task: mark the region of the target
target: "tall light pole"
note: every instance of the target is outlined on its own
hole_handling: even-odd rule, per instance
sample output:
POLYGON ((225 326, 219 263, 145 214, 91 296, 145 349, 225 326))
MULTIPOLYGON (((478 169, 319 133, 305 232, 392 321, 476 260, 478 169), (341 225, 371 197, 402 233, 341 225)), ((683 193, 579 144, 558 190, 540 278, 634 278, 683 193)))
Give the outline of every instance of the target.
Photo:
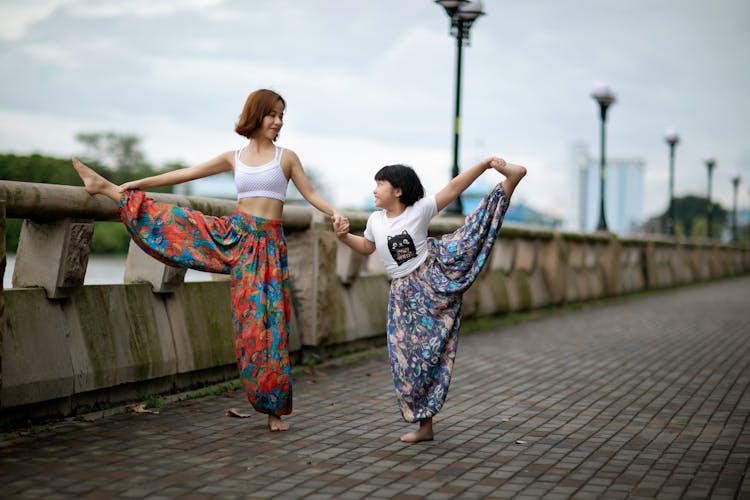
POLYGON ((605 212, 605 185, 606 171, 605 148, 605 127, 607 111, 608 107, 616 101, 615 94, 607 84, 602 82, 596 82, 592 91, 591 96, 599 103, 601 123, 600 173, 600 206, 599 221, 597 227, 597 231, 607 231, 607 226, 605 212))
POLYGON ((716 165, 716 161, 713 155, 709 154, 704 155, 704 162, 707 168, 708 174, 707 206, 707 238, 711 239, 712 235, 712 204, 711 200, 712 186, 712 179, 713 171, 716 165))
POLYGON ((732 233, 732 241, 736 243, 739 238, 738 231, 737 196, 738 188, 740 181, 740 176, 736 173, 731 180, 733 187, 733 215, 732 222, 733 220, 732 233))
POLYGON ((675 234, 675 214, 674 191, 674 171, 675 147, 679 142, 680 139, 678 134, 673 128, 668 128, 665 133, 665 140, 669 146, 670 150, 669 173, 669 201, 667 227, 667 234, 674 236, 675 234))
MULTIPOLYGON (((455 37, 457 42, 456 73, 455 111, 454 122, 453 161, 451 177, 456 177, 459 173, 459 159, 460 119, 461 78, 462 60, 462 48, 465 42, 468 44, 471 26, 478 17, 485 14, 481 0, 470 1, 466 0, 435 0, 435 2, 443 7, 451 20, 451 35, 455 37)), ((462 214, 463 210, 460 196, 446 208, 446 213, 457 214, 462 214)))

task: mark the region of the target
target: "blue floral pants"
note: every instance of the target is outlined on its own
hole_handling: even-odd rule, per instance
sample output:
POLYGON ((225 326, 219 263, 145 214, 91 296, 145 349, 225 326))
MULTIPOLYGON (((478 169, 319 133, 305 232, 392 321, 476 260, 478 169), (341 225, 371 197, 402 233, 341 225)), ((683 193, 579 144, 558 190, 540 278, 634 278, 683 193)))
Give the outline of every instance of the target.
POLYGON ((438 240, 429 237, 428 243, 429 255, 421 266, 406 276, 391 280, 387 324, 387 335, 390 361, 398 405, 405 421, 414 422, 431 417, 440 411, 447 395, 457 348, 463 294, 477 278, 490 254, 508 207, 508 201, 501 184, 498 184, 482 201, 464 226, 438 240))

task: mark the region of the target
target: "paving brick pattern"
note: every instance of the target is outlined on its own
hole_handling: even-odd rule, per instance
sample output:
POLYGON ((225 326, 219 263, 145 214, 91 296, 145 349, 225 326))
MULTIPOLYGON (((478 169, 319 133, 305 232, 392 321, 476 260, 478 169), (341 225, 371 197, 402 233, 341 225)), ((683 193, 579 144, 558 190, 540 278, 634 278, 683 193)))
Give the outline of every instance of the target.
POLYGON ((513 498, 517 499, 658 498, 750 499, 750 393, 750 276, 645 296, 463 336, 460 343, 454 378, 446 406, 435 421, 436 441, 414 445, 400 444, 398 436, 411 428, 397 413, 385 351, 350 366, 325 367, 295 380, 295 408, 289 433, 267 433, 264 418, 233 419, 224 416, 225 408, 245 404, 240 392, 175 403, 161 409, 159 414, 119 414, 87 421, 65 421, 33 435, 7 436, 0 441, 0 496, 7 498, 219 498, 346 499, 369 498, 513 498))

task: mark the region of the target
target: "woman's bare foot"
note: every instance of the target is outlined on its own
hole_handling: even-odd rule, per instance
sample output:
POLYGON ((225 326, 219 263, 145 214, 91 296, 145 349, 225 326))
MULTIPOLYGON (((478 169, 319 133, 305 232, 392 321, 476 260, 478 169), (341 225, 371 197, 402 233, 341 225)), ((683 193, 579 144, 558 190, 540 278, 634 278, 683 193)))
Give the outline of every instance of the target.
POLYGON ((423 441, 432 441, 434 436, 433 432, 432 419, 431 417, 420 421, 420 425, 418 430, 405 434, 400 437, 400 441, 408 443, 415 443, 423 441))
POLYGON ((83 181, 86 192, 91 195, 102 194, 109 197, 114 201, 118 201, 121 195, 117 186, 109 181, 81 162, 76 157, 72 157, 72 162, 73 166, 83 181))
POLYGON ((527 169, 520 165, 505 162, 504 160, 497 161, 496 159, 490 165, 507 178, 502 183, 507 198, 509 199, 517 185, 527 173, 527 169))
POLYGON ((271 432, 281 431, 285 431, 289 429, 289 424, 281 420, 280 416, 272 415, 268 415, 268 427, 271 432))

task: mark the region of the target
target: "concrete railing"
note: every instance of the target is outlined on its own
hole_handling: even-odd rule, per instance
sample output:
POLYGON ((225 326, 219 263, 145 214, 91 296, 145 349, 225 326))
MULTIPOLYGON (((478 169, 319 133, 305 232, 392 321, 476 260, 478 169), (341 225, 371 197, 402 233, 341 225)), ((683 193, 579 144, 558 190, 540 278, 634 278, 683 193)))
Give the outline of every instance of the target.
MULTIPOLYGON (((0 181, 0 228, 4 235, 6 218, 24 218, 12 281, 13 287, 0 293, 0 407, 4 420, 34 415, 66 415, 139 397, 236 377, 228 283, 222 276, 211 282, 184 282, 184 270, 160 264, 131 243, 125 267, 124 284, 83 286, 95 220, 118 220, 115 204, 105 197, 89 197, 82 188, 64 186, 0 181)), ((465 297, 464 318, 503 314, 740 274, 750 271, 750 251, 746 248, 704 242, 657 239, 620 239, 610 234, 577 234, 530 227, 504 226, 484 271, 465 297)), ((297 361, 306 353, 322 354, 333 348, 346 348, 384 337, 389 282, 376 255, 363 258, 337 242, 328 222, 310 208, 287 206, 283 216, 288 245, 292 303, 290 348, 297 361)), ((235 203, 225 200, 154 194, 155 199, 189 206, 216 215, 232 213, 235 203)), ((463 218, 437 217, 429 228, 434 237, 456 229, 463 218)), ((353 231, 362 233, 367 213, 348 213, 353 231)), ((5 273, 4 237, 0 246, 0 275, 5 273)))

